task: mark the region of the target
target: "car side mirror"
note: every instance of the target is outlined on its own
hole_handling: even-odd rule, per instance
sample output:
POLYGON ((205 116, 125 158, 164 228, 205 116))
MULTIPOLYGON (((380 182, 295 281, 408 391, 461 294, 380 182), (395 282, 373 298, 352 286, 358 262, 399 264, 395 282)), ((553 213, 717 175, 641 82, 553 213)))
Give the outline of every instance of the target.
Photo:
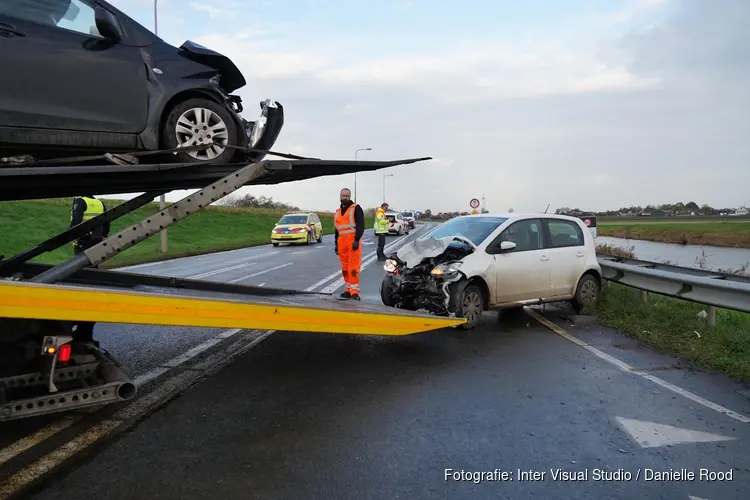
POLYGON ((502 241, 500 247, 501 251, 508 251, 512 250, 516 248, 516 244, 515 242, 507 241, 502 241))
POLYGON ((97 29, 103 37, 113 42, 120 42, 123 37, 123 33, 117 20, 111 12, 99 6, 95 7, 95 21, 97 29))

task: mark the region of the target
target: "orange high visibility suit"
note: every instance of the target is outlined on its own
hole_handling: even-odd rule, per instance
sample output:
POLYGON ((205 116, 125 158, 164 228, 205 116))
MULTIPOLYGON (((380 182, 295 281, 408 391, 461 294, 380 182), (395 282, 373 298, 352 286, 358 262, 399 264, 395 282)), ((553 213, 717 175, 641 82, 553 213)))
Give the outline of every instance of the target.
MULTIPOLYGON (((344 214, 341 213, 342 209, 338 208, 335 213, 334 223, 337 234, 336 246, 338 250, 338 254, 342 267, 342 272, 346 287, 345 291, 352 295, 359 295, 360 291, 360 281, 359 276, 361 265, 362 249, 360 245, 356 250, 352 248, 357 235, 357 226, 355 218, 355 212, 359 205, 353 202, 346 210, 344 214)), ((360 236, 363 230, 365 229, 361 227, 360 236)))

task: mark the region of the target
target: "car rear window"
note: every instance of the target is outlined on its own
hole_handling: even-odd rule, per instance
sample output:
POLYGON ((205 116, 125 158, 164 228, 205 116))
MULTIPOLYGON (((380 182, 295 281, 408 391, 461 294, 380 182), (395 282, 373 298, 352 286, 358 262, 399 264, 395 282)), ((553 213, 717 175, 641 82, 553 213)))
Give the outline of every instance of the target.
POLYGON ((308 218, 306 215, 285 215, 279 220, 278 224, 304 224, 307 222, 308 218))

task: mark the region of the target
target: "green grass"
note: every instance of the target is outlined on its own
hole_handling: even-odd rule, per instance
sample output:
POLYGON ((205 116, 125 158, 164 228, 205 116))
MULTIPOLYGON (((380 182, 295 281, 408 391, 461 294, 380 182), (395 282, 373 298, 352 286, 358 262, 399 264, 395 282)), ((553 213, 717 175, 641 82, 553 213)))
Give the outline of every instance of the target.
POLYGON ((745 220, 720 220, 698 221, 692 220, 683 222, 645 221, 599 222, 598 227, 599 236, 605 236, 644 240, 658 242, 682 244, 708 245, 741 248, 750 248, 750 221, 745 220))
MULTIPOLYGON (((168 252, 160 253, 160 234, 156 234, 102 264, 101 268, 108 268, 254 246, 270 243, 270 231, 286 210, 210 206, 168 228, 168 252)), ((0 254, 7 258, 32 247, 57 234, 66 230, 69 223, 72 198, 32 201, 0 202, 0 254)), ((158 203, 153 203, 111 223, 110 237, 128 225, 136 223, 159 210, 158 203)), ((32 262, 55 264, 63 262, 73 256, 72 245, 68 244, 58 250, 38 256, 32 262)), ((324 234, 333 234, 333 213, 317 212, 323 225, 324 234)), ((114 207, 122 201, 104 199, 108 209, 114 207)), ((372 227, 372 217, 366 217, 366 228, 372 227)))
MULTIPOLYGON (((750 382, 750 314, 716 308, 716 326, 709 327, 706 320, 697 315, 702 311, 707 310, 708 306, 650 293, 646 305, 641 301, 640 290, 609 282, 603 287, 601 301, 593 311, 600 324, 613 327, 662 351, 683 358, 702 368, 722 372, 738 380, 750 382)), ((596 251, 616 256, 633 258, 633 253, 630 249, 609 245, 598 245, 596 251)), ((746 270, 721 270, 726 273, 747 274, 746 270)))
POLYGON ((737 380, 750 381, 750 314, 720 309, 716 310, 716 327, 709 328, 705 320, 697 316, 707 306, 649 293, 648 304, 641 303, 639 290, 613 283, 603 288, 602 299, 594 312, 601 324, 611 326, 664 352, 678 356, 702 368, 722 372, 737 380))

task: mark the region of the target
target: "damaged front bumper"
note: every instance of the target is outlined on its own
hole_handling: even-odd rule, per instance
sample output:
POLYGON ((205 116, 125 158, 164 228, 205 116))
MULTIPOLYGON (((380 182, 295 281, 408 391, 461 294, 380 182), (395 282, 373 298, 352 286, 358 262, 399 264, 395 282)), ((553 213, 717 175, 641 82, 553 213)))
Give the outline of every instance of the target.
POLYGON ((448 276, 437 277, 430 275, 411 275, 408 270, 402 273, 397 272, 392 274, 387 274, 381 285, 381 295, 385 304, 398 308, 416 311, 426 311, 432 314, 443 316, 454 317, 455 313, 452 301, 452 290, 451 285, 463 279, 464 275, 459 272, 448 276))
POLYGON ((384 305, 411 310, 424 310, 432 314, 444 316, 455 316, 454 285, 467 277, 461 272, 461 259, 474 251, 473 245, 461 238, 445 238, 439 239, 430 238, 415 241, 403 247, 395 254, 391 255, 384 265, 386 275, 381 285, 381 297, 384 305))
POLYGON ((266 155, 265 151, 269 150, 272 148, 279 136, 284 124, 284 112, 283 107, 279 102, 266 99, 260 103, 261 113, 257 121, 248 121, 242 118, 242 120, 247 139, 246 148, 260 150, 247 152, 245 157, 246 161, 253 162, 261 161, 266 155))

